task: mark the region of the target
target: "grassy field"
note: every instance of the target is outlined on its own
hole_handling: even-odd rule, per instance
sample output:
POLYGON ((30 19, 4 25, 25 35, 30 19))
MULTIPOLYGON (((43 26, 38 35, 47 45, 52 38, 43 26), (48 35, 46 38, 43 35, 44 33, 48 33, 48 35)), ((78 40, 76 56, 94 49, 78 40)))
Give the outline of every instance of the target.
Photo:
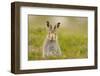
MULTIPOLYGON (((64 23, 61 22, 61 26, 60 27, 57 31, 58 41, 61 49, 62 55, 61 57, 50 57, 45 59, 74 59, 79 58, 77 59, 83 58, 87 58, 88 56, 87 57, 88 53, 88 48, 87 50, 88 44, 87 46, 88 39, 87 28, 88 30, 87 25, 87 18, 70 17, 68 17, 66 22, 66 19, 64 23)), ((47 34, 46 24, 45 23, 47 19, 51 20, 52 18, 53 17, 41 16, 29 16, 28 34, 28 59, 31 60, 45 60, 42 57, 42 50, 43 44, 47 34)), ((57 18, 59 19, 60 18, 61 20, 61 17, 57 18)))

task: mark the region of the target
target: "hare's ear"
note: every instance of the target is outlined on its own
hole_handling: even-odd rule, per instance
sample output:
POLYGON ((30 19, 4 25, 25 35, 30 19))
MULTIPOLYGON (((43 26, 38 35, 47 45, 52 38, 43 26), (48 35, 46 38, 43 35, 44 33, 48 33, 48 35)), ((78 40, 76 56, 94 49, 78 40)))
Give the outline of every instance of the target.
POLYGON ((57 28, 59 28, 60 24, 60 22, 57 23, 57 28))
POLYGON ((46 22, 48 29, 50 26, 49 21, 46 22))

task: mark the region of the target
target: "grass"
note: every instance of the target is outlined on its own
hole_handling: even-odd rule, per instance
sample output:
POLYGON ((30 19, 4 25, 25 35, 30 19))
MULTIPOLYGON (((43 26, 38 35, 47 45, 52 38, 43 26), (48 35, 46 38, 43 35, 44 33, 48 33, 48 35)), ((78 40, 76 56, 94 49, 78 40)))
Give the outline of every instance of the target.
POLYGON ((59 43, 64 56, 64 58, 86 58, 87 56, 87 35, 83 35, 83 33, 78 32, 76 32, 72 33, 68 31, 70 30, 66 31, 66 29, 64 34, 63 31, 64 33, 64 29, 59 31, 59 36, 58 34, 59 38, 59 43))
POLYGON ((55 59, 74 59, 87 58, 88 56, 88 50, 87 46, 88 47, 87 43, 88 41, 87 28, 87 24, 85 23, 80 23, 82 24, 76 23, 76 25, 74 26, 70 25, 66 26, 62 25, 60 27, 57 31, 58 41, 61 49, 62 55, 61 57, 49 57, 44 59, 42 56, 42 50, 43 44, 47 34, 47 31, 44 25, 40 25, 36 24, 32 25, 33 24, 29 23, 28 32, 28 60, 40 60, 55 59))

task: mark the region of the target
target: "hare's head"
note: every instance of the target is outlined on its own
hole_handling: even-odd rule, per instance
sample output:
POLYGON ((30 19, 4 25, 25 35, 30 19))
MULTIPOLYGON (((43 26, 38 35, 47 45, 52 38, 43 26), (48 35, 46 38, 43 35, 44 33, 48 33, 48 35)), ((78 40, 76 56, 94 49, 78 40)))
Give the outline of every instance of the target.
POLYGON ((48 32, 48 36, 47 36, 50 41, 52 41, 56 40, 57 36, 56 37, 56 32, 60 25, 60 22, 59 22, 55 25, 51 25, 48 20, 46 23, 47 24, 48 32))

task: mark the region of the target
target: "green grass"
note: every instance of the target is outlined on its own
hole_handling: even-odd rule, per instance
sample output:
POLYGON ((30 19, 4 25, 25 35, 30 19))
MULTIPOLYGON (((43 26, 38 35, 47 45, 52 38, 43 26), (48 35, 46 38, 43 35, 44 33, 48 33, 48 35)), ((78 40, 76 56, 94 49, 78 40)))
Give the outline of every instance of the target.
POLYGON ((87 49, 88 45, 87 46, 88 42, 87 44, 88 40, 88 37, 87 30, 88 32, 87 28, 88 30, 87 26, 87 22, 83 20, 82 23, 77 21, 77 18, 71 17, 69 17, 69 24, 71 24, 66 26, 66 24, 59 26, 61 27, 57 30, 58 42, 60 46, 62 54, 62 56, 58 57, 49 57, 44 59, 42 56, 42 49, 44 41, 46 37, 47 33, 46 25, 42 24, 46 22, 43 20, 47 20, 47 17, 42 16, 40 17, 37 16, 35 21, 33 23, 32 19, 34 18, 30 18, 33 16, 30 16, 29 20, 28 31, 28 60, 40 60, 55 59, 74 59, 87 58, 88 56, 88 47, 87 49), (37 21, 39 20, 40 22, 37 21), (42 18, 44 19, 41 19, 42 18))
POLYGON ((82 35, 85 33, 81 32, 83 33, 77 32, 75 32, 71 33, 72 29, 71 31, 69 30, 66 31, 66 29, 61 29, 63 30, 60 30, 58 34, 59 34, 58 37, 59 35, 59 40, 58 38, 60 46, 63 53, 64 58, 86 58, 87 56, 87 33, 86 35, 82 35))
MULTIPOLYGON (((72 29, 62 28, 64 27, 60 28, 59 28, 57 32, 58 40, 59 44, 61 49, 62 55, 61 57, 49 57, 45 59, 70 59, 75 58, 73 59, 78 58, 86 58, 87 56, 87 39, 88 41, 86 31, 81 31, 80 28, 72 30, 74 29, 70 28, 72 29)), ((47 32, 47 30, 43 27, 42 27, 36 26, 38 27, 29 28, 29 38, 28 36, 29 40, 28 43, 29 47, 28 58, 30 60, 40 60, 45 58, 42 58, 42 49, 43 43, 45 39, 47 32)))

